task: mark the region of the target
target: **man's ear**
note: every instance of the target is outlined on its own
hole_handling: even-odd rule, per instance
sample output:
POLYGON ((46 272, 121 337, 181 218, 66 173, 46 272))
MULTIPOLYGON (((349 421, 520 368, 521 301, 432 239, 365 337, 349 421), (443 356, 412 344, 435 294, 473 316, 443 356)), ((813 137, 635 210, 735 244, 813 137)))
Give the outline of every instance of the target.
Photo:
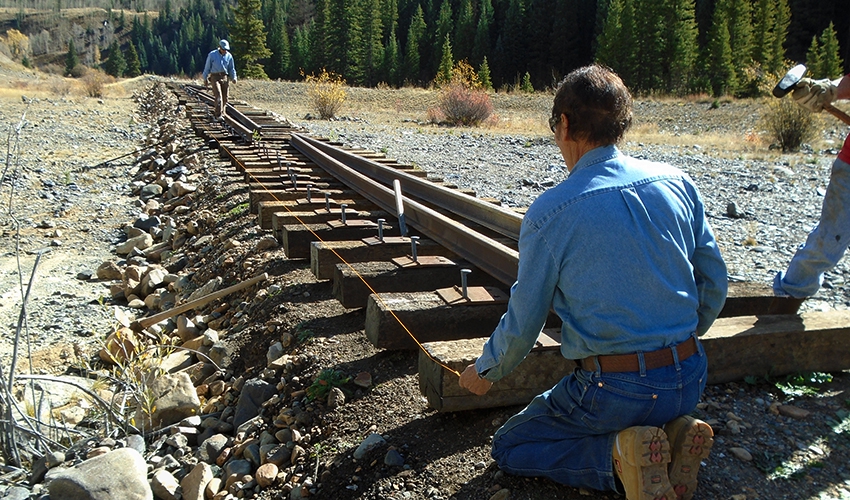
POLYGON ((569 133, 569 121, 567 116, 564 112, 561 115, 561 126, 560 128, 563 140, 566 141, 570 140, 569 133))

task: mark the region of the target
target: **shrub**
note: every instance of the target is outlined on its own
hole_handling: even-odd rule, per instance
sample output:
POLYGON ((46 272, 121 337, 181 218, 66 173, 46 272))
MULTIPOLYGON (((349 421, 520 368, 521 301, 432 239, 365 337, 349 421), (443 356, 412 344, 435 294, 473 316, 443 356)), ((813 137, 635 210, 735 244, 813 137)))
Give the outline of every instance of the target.
POLYGON ((315 109, 322 119, 330 119, 334 117, 341 107, 346 98, 346 93, 344 87, 346 83, 342 76, 329 72, 323 68, 321 72, 318 76, 312 75, 306 75, 305 79, 308 85, 307 94, 315 109))
POLYGON ((102 72, 97 70, 89 70, 82 78, 83 86, 85 93, 88 97, 94 97, 96 98, 103 97, 103 92, 105 85, 109 82, 110 78, 109 76, 102 72))
POLYGON ((454 83, 443 89, 440 94, 438 104, 439 113, 445 117, 442 121, 454 125, 472 126, 477 125, 488 118, 493 113, 493 107, 489 96, 486 92, 474 89, 462 84, 454 83))
POLYGON ((769 99, 767 109, 762 118, 763 128, 769 136, 772 142, 778 145, 783 152, 797 151, 804 142, 810 141, 816 136, 817 122, 814 114, 795 104, 792 99, 769 99))

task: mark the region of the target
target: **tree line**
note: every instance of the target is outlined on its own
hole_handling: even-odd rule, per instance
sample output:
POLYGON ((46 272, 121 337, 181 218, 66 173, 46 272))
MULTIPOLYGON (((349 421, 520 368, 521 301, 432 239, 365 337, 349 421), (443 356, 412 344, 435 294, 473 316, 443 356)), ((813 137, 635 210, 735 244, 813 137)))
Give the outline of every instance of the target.
POLYGON ((687 94, 697 92, 743 96, 755 95, 793 62, 807 62, 810 76, 835 78, 845 73, 850 37, 850 2, 835 0, 523 0, 234 0, 186 0, 178 10, 167 0, 156 16, 135 16, 122 52, 135 51, 141 72, 196 75, 203 69, 206 55, 222 37, 230 39, 239 74, 246 77, 296 80, 325 69, 341 76, 351 85, 430 86, 443 68, 463 60, 479 71, 484 70, 495 89, 550 88, 569 70, 594 61, 613 67, 637 93, 687 94))

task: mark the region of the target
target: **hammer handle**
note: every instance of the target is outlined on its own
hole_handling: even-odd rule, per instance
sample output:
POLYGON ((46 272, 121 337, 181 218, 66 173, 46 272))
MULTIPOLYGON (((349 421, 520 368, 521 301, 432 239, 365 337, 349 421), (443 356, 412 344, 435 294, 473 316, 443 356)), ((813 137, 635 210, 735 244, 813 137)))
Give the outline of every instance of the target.
POLYGON ((843 122, 847 125, 850 125, 850 115, 839 109, 835 107, 831 104, 824 104, 823 109, 830 113, 837 118, 843 122))

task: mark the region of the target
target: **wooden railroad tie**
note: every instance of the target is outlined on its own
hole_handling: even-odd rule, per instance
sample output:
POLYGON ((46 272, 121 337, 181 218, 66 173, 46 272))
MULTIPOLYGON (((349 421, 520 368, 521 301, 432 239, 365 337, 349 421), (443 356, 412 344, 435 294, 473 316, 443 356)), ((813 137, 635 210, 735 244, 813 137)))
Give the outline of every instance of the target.
MULTIPOLYGON (((750 312, 736 316, 724 313, 700 339, 707 354, 709 370, 708 383, 714 384, 740 380, 747 376, 776 377, 807 371, 837 371, 850 369, 850 311, 809 312, 798 315, 767 315, 767 308, 772 300, 768 286, 732 283, 726 309, 734 313, 750 312), (751 295, 761 289, 762 295, 751 295)), ((512 405, 526 404, 535 396, 552 387, 561 378, 575 368, 575 363, 560 355, 560 329, 545 329, 534 348, 516 370, 500 381, 484 396, 476 396, 459 387, 457 376, 439 365, 435 360, 460 372, 478 357, 489 333, 477 338, 423 343, 423 347, 434 359, 430 358, 423 352, 419 353, 420 389, 432 407, 440 411, 454 411, 512 405)), ((367 314, 367 336, 371 340, 375 333, 369 333, 369 323, 374 320, 370 304, 367 314)), ((433 318, 433 314, 420 313, 421 317, 433 318)), ((454 317, 463 317, 463 313, 453 312, 454 317)))

